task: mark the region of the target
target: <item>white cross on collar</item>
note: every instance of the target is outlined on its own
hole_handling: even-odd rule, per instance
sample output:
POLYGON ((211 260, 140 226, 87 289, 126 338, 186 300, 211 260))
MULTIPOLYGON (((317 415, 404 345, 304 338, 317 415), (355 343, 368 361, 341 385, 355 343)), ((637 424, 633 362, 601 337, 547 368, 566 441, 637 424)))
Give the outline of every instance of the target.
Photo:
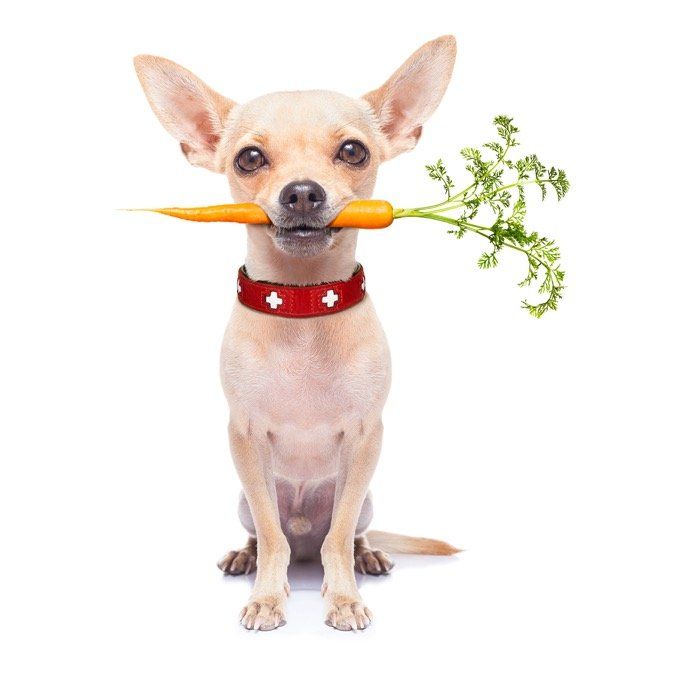
POLYGON ((272 309, 276 310, 283 302, 282 298, 277 295, 276 291, 272 291, 265 299, 272 309))
POLYGON ((329 289, 325 296, 322 297, 321 300, 328 308, 332 308, 337 302, 339 298, 339 295, 335 293, 332 289, 329 289))

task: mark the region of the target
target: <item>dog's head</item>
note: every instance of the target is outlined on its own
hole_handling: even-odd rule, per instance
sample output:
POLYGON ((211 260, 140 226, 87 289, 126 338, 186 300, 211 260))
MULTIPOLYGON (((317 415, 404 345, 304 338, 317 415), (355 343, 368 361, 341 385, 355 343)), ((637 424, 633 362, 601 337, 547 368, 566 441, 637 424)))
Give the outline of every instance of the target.
POLYGON ((456 50, 453 36, 444 36, 423 45, 380 87, 357 99, 329 91, 298 91, 267 94, 244 104, 238 104, 214 91, 189 71, 166 59, 145 55, 136 57, 135 66, 145 93, 160 122, 179 143, 189 162, 227 175, 233 197, 238 201, 257 203, 267 212, 273 223, 266 232, 277 249, 290 256, 316 256, 329 249, 343 233, 327 225, 348 202, 371 197, 380 163, 414 147, 420 136, 423 125, 439 104, 452 74, 456 50))

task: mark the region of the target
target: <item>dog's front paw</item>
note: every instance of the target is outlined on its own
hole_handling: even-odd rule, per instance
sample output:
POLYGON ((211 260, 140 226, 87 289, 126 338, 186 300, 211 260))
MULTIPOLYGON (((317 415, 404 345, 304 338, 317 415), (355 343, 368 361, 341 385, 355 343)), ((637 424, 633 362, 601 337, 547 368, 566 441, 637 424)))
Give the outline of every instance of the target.
POLYGON ((262 597, 258 597, 252 596, 248 603, 243 609, 240 615, 240 623, 246 628, 250 630, 260 630, 264 631, 273 630, 286 624, 284 606, 287 593, 276 595, 270 595, 262 597))
POLYGON ((362 630, 369 626, 372 620, 372 614, 368 608, 364 606, 358 595, 354 597, 335 593, 331 593, 328 589, 324 596, 326 600, 327 614, 325 623, 329 626, 343 631, 362 630))

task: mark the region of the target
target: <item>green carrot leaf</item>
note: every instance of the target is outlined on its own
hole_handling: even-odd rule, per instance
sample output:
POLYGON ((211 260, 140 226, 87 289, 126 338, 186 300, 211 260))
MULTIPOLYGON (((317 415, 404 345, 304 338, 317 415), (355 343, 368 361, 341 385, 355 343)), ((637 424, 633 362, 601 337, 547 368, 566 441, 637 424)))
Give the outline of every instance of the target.
POLYGON ((534 285, 540 295, 539 301, 522 300, 522 306, 534 317, 539 318, 548 312, 556 310, 564 289, 565 273, 559 266, 560 253, 556 242, 527 229, 525 222, 527 213, 526 198, 526 186, 537 185, 543 200, 549 193, 549 187, 560 201, 568 192, 570 185, 566 172, 553 166, 547 168, 534 153, 517 159, 506 156, 519 143, 516 139, 519 130, 508 116, 496 116, 493 121, 500 141, 490 141, 480 146, 490 151, 491 157, 484 157, 480 149, 473 147, 466 147, 459 151, 473 180, 464 188, 457 192, 442 160, 425 167, 430 178, 441 183, 445 194, 445 201, 435 205, 411 209, 400 209, 397 217, 415 217, 438 220, 454 227, 446 231, 459 239, 470 231, 488 240, 492 248, 478 258, 478 267, 482 269, 494 268, 498 263, 497 254, 506 248, 522 253, 527 260, 527 273, 518 285, 524 288, 534 285), (485 209, 493 214, 492 225, 481 224, 475 221, 485 209), (453 212, 462 208, 461 215, 453 217, 453 212))

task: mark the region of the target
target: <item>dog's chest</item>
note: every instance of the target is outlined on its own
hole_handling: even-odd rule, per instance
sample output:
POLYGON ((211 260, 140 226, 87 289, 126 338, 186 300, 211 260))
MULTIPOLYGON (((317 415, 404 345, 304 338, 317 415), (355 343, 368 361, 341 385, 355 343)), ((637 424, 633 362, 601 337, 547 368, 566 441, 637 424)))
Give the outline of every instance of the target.
POLYGON ((384 335, 371 307, 365 306, 314 320, 287 320, 279 322, 257 313, 236 311, 224 340, 222 366, 223 383, 228 400, 249 416, 269 426, 270 431, 291 427, 299 431, 331 430, 337 433, 345 426, 383 404, 389 384, 389 355, 384 335))

